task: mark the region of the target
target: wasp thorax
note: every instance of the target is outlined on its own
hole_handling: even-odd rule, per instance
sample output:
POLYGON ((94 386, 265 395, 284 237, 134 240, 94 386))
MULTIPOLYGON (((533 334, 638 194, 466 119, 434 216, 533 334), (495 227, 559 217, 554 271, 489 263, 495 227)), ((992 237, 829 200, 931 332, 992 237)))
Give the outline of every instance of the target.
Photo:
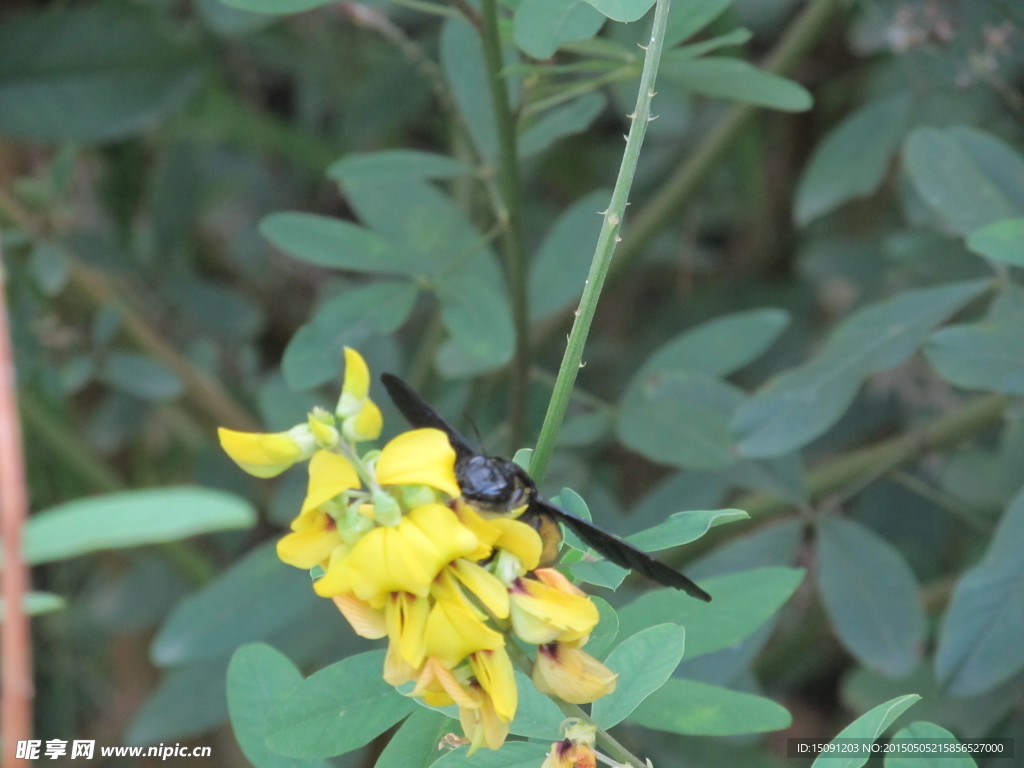
POLYGON ((482 510, 493 512, 506 512, 521 508, 531 501, 535 493, 534 485, 522 469, 512 461, 497 457, 477 456, 466 457, 456 464, 456 475, 464 498, 482 510))

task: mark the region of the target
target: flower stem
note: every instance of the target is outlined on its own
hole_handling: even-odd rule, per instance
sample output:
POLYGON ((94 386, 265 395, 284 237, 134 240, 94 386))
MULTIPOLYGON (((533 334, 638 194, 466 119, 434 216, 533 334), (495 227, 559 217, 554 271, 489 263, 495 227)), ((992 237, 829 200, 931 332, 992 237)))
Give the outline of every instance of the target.
POLYGON ((636 106, 630 118, 632 122, 626 141, 626 146, 609 205, 604 214, 604 221, 571 331, 539 438, 531 459, 530 474, 539 481, 548 465, 568 404, 578 371, 582 364, 583 351, 603 285, 611 264, 616 245, 621 239, 619 234, 647 125, 652 118, 650 111, 663 42, 670 0, 657 0, 650 41, 646 49, 636 106))
POLYGON ((511 373, 510 438, 512 448, 519 447, 524 429, 526 388, 528 377, 528 332, 526 284, 526 263, 522 245, 520 211, 520 187, 515 119, 509 102, 506 81, 503 75, 503 59, 499 28, 497 0, 483 0, 481 7, 481 38, 492 105, 498 132, 498 185, 501 194, 496 213, 499 223, 504 228, 503 247, 506 273, 509 283, 515 339, 515 347, 511 373))

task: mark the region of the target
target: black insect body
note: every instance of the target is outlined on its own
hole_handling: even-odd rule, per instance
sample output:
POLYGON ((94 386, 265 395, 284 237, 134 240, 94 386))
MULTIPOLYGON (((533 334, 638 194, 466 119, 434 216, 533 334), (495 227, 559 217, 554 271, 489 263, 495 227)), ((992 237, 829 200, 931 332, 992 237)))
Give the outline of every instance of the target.
POLYGON ((620 567, 633 570, 660 584, 681 590, 698 599, 710 602, 711 596, 687 577, 619 538, 560 508, 539 496, 534 481, 521 467, 506 458, 483 456, 475 451, 453 427, 433 410, 420 396, 398 377, 384 372, 381 379, 395 405, 413 426, 435 428, 445 433, 456 455, 455 474, 465 500, 478 510, 494 513, 508 513, 527 507, 519 518, 540 530, 547 551, 552 536, 557 536, 556 545, 562 536, 555 521, 562 522, 575 532, 586 544, 620 567))

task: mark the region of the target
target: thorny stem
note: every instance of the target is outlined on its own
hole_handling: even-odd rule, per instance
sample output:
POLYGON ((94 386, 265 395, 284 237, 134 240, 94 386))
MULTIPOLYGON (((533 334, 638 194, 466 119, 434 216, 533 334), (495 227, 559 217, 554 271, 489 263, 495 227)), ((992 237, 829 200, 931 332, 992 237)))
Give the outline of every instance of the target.
MULTIPOLYGON (((661 187, 651 200, 647 202, 633 223, 619 253, 615 268, 617 273, 639 257, 643 250, 676 214, 681 207, 690 197, 738 135, 760 108, 750 104, 736 104, 728 109, 714 125, 704 133, 704 137, 674 174, 661 187)), ((764 70, 774 74, 782 74, 788 71, 819 38, 827 23, 839 6, 839 0, 807 0, 803 9, 790 25, 783 37, 764 62, 764 70)))
POLYGON ((503 74, 503 59, 498 21, 497 0, 482 0, 481 38, 492 105, 498 132, 498 182, 501 195, 497 216, 504 229, 503 246, 506 272, 509 282, 515 338, 515 347, 511 373, 510 438, 512 448, 519 447, 524 429, 526 388, 528 379, 528 320, 526 286, 526 262, 522 244, 520 212, 520 187, 515 119, 509 102, 506 80, 503 74))
POLYGON ((636 107, 630 118, 632 122, 626 141, 626 147, 608 208, 604 213, 604 221, 571 331, 539 438, 531 459, 530 474, 539 481, 544 473, 552 454, 582 360, 583 350, 616 246, 620 239, 619 234, 647 125, 652 118, 650 111, 663 42, 670 0, 658 0, 649 43, 646 50, 636 107))

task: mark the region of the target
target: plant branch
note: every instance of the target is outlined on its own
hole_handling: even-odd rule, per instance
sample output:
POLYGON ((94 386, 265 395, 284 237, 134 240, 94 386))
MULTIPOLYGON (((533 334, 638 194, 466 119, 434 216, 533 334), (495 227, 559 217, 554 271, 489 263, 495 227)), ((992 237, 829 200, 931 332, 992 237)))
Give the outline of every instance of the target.
MULTIPOLYGON (((121 311, 123 328, 128 337, 140 348, 169 367, 182 380, 190 400, 215 423, 252 431, 258 430, 259 426, 252 416, 233 399, 218 381, 199 368, 162 338, 158 331, 134 308, 122 289, 110 278, 83 263, 80 259, 70 254, 68 260, 70 281, 97 306, 115 306, 121 311)), ((24 231, 35 237, 40 236, 31 215, 14 199, 0 189, 0 211, 24 231)))
POLYGON ((497 0, 482 0, 481 39, 491 100, 498 133, 498 181, 501 197, 496 214, 504 230, 503 245, 506 272, 509 283, 515 339, 515 347, 511 373, 510 438, 513 450, 519 446, 525 426, 525 401, 528 376, 528 317, 526 287, 526 262, 521 239, 520 200, 521 192, 518 168, 518 156, 515 119, 508 98, 507 84, 503 72, 503 58, 499 26, 497 0))
POLYGON ((611 265, 616 246, 620 240, 619 234, 648 122, 652 119, 650 110, 663 43, 670 0, 658 0, 656 7, 650 40, 646 49, 636 106, 630 117, 631 123, 622 160, 609 205, 604 214, 604 220, 579 306, 575 313, 574 321, 539 438, 531 459, 530 473, 538 481, 542 478, 552 454, 582 360, 583 351, 603 286, 611 265))
POLYGON ((0 628, 2 691, 0 695, 0 742, 3 746, 2 766, 12 768, 23 761, 16 758, 17 743, 31 738, 34 689, 32 670, 32 650, 29 620, 24 610, 23 597, 29 590, 29 573, 21 552, 23 527, 28 515, 28 501, 24 458, 16 392, 16 376, 6 297, 4 270, 0 246, 0 534, 3 554, 2 583, 3 617, 0 628))
MULTIPOLYGON (((728 109, 707 132, 686 160, 645 205, 631 225, 622 245, 615 269, 621 271, 638 258, 646 247, 688 200, 736 137, 760 108, 750 104, 736 104, 728 109)), ((764 61, 763 69, 774 74, 785 74, 820 37, 828 22, 839 6, 839 0, 807 0, 804 8, 791 24, 778 44, 764 61)))

